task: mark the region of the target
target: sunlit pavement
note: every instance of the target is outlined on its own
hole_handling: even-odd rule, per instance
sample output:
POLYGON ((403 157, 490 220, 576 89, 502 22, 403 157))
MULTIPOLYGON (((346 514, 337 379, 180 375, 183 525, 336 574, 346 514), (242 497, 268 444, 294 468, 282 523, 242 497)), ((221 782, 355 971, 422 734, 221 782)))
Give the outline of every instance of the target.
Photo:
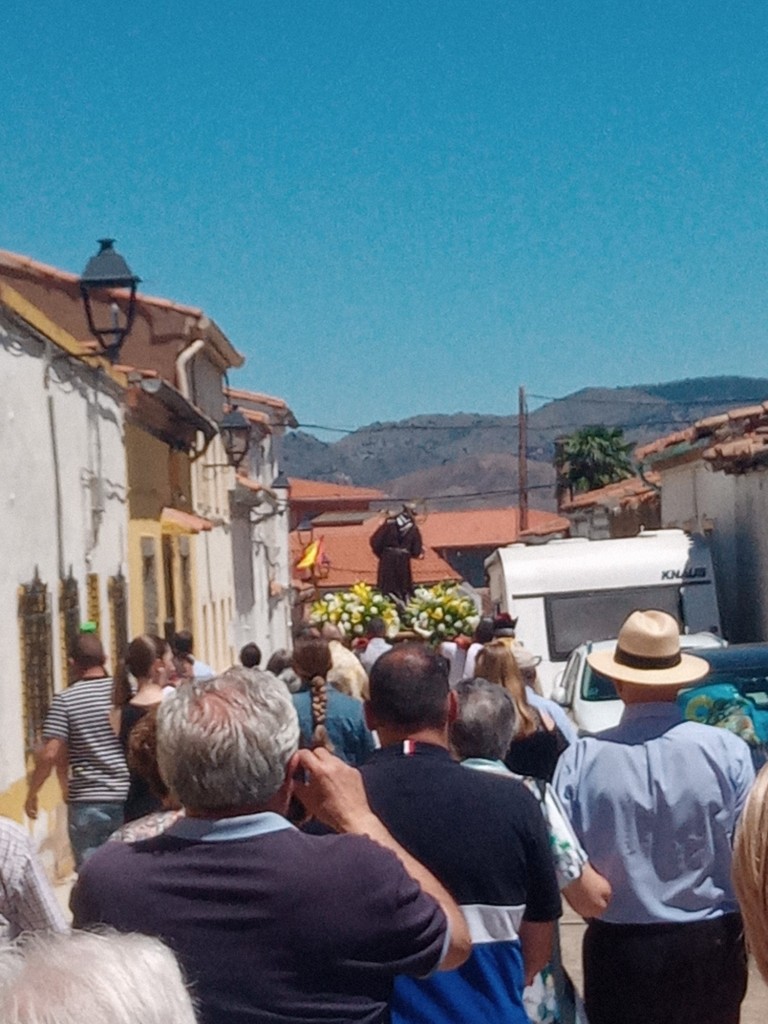
MULTIPOLYGON (((567 970, 578 989, 582 992, 581 944, 585 926, 581 918, 564 905, 564 913, 561 922, 561 944, 563 960, 567 970)), ((747 995, 742 1005, 741 1024, 768 1024, 768 990, 753 963, 751 963, 749 985, 747 995)))

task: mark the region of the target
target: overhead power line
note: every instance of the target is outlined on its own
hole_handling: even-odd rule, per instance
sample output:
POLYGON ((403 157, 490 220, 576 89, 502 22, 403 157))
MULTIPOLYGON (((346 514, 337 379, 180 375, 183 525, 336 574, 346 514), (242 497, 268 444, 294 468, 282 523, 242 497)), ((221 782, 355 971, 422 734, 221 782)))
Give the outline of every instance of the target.
MULTIPOLYGON (((336 426, 313 423, 301 423, 297 426, 302 429, 314 429, 347 435, 360 432, 376 433, 400 430, 415 431, 454 431, 475 429, 517 431, 517 414, 501 414, 477 414, 480 418, 503 417, 508 418, 510 422, 495 423, 435 424, 395 422, 353 427, 336 426)), ((644 399, 594 398, 569 395, 560 397, 528 393, 529 398, 550 401, 582 402, 586 404, 602 404, 614 406, 623 402, 630 406, 647 405, 657 407, 664 404, 664 400, 644 399)), ((615 424, 630 429, 648 426, 674 426, 683 427, 689 425, 689 420, 682 418, 656 418, 635 423, 615 424)), ((550 431, 554 430, 577 429, 589 425, 581 422, 550 423, 544 426, 529 425, 529 429, 550 431)), ((739 405, 758 404, 767 399, 764 394, 758 397, 750 397, 731 400, 739 405)), ((715 403, 713 399, 692 401, 686 404, 693 406, 702 406, 715 403)), ((529 414, 529 419, 539 413, 540 409, 529 414)))
MULTIPOLYGON (((297 424, 300 429, 315 429, 348 435, 355 433, 381 433, 393 431, 437 431, 504 430, 515 433, 518 428, 517 422, 473 425, 427 424, 416 424, 394 423, 387 425, 355 428, 355 429, 303 423, 297 424)), ((675 426, 681 429, 691 424, 689 420, 665 418, 648 420, 636 423, 614 424, 625 429, 635 429, 651 426, 675 426)), ((544 426, 531 425, 529 414, 529 431, 539 432, 557 430, 580 429, 590 425, 583 422, 561 423, 551 423, 544 426)))
MULTIPOLYGON (((405 502, 446 500, 463 498, 482 497, 488 497, 497 495, 518 496, 520 492, 518 487, 504 488, 470 492, 448 493, 440 495, 416 495, 412 494, 405 496, 389 495, 379 501, 401 501, 405 502)), ((538 490, 552 490, 554 483, 528 485, 527 491, 538 490)))

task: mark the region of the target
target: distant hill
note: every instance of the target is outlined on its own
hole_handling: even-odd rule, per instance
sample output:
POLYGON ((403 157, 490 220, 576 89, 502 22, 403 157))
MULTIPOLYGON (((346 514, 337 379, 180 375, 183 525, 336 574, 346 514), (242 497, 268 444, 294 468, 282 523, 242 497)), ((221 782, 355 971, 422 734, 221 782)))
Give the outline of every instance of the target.
MULTIPOLYGON (((431 508, 488 507, 517 503, 517 475, 518 417, 460 413, 453 415, 422 415, 396 422, 370 424, 330 444, 298 430, 284 438, 283 466, 289 475, 379 488, 394 496, 422 501, 431 508)), ((554 508, 552 456, 556 437, 593 424, 623 427, 627 439, 638 444, 677 430, 700 418, 734 407, 768 400, 768 379, 717 377, 617 388, 588 388, 544 405, 528 415, 528 477, 530 506, 547 509, 554 508)))

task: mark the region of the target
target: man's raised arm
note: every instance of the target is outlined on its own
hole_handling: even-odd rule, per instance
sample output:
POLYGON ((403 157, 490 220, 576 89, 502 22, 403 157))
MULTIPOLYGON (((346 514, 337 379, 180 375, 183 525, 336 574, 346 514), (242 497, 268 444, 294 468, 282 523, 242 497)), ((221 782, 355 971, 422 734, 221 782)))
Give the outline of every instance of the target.
POLYGON ((452 897, 435 876, 400 845, 370 808, 360 773, 322 748, 310 751, 303 748, 296 753, 292 770, 305 772, 303 781, 295 783, 294 792, 312 816, 337 832, 367 836, 397 856, 407 872, 438 904, 447 918, 449 931, 448 947, 438 970, 453 970, 466 961, 471 951, 471 941, 467 925, 462 913, 452 897))

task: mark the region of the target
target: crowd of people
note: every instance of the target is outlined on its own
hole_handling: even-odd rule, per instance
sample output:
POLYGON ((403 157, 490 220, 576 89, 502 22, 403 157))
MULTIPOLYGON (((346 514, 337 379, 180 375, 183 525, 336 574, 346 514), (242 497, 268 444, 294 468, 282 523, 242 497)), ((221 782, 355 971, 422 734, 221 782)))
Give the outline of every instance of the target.
POLYGON ((537 656, 520 642, 510 617, 481 620, 472 644, 391 643, 375 620, 359 656, 334 626, 302 626, 290 651, 274 652, 264 668, 258 644, 243 646, 239 664, 219 675, 195 657, 191 635, 136 637, 112 678, 98 636, 82 633, 71 652, 76 682, 54 697, 29 783, 25 812, 35 818, 39 789, 54 770, 66 788, 69 835, 78 875, 71 899, 74 932, 69 932, 23 828, 0 820, 0 910, 15 941, 0 952, 0 1019, 11 1024, 50 1024, 73 1021, 239 1024, 244 1022, 570 1024, 737 1024, 747 981, 744 936, 768 980, 768 774, 755 781, 748 747, 729 731, 682 720, 675 697, 705 674, 706 662, 680 651, 677 622, 663 612, 637 611, 623 625, 615 649, 589 655, 594 668, 613 680, 626 709, 618 728, 580 739, 561 708, 537 692, 537 656), (583 1002, 563 967, 557 935, 562 896, 585 921, 583 1002))

